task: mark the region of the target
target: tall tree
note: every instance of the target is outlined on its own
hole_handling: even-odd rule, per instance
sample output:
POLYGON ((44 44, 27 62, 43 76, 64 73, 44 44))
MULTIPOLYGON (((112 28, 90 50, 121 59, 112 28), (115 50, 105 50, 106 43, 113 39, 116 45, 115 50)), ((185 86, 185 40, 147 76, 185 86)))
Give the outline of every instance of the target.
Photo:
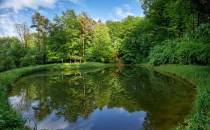
POLYGON ((59 17, 55 17, 51 25, 49 41, 49 45, 50 53, 49 51, 50 59, 53 60, 53 59, 56 61, 61 61, 62 59, 66 61, 66 60, 73 59, 73 60, 77 59, 79 60, 82 55, 82 46, 80 38, 81 30, 81 25, 77 15, 76 14, 73 10, 67 10, 66 12, 62 12, 64 13, 59 17))
POLYGON ((96 22, 92 19, 85 13, 84 12, 80 14, 79 19, 81 26, 81 34, 80 38, 81 36, 82 46, 82 55, 84 62, 86 59, 86 55, 85 55, 87 47, 89 47, 92 41, 93 31, 96 25, 96 22))
POLYGON ((145 18, 137 17, 132 17, 130 16, 123 20, 123 26, 127 26, 120 50, 122 58, 125 63, 140 63, 145 61, 151 47, 154 46, 152 41, 153 35, 150 31, 151 31, 151 24, 149 20, 145 18))
POLYGON ((25 48, 29 47, 28 46, 28 44, 30 32, 29 28, 26 23, 21 23, 23 24, 15 24, 15 28, 18 35, 25 48))
POLYGON ((110 62, 112 59, 112 54, 113 52, 111 44, 111 39, 109 33, 109 29, 106 25, 102 23, 98 23, 95 28, 93 34, 93 42, 92 46, 88 49, 88 58, 90 61, 105 62, 110 62))
POLYGON ((37 39, 38 41, 37 45, 38 43, 39 54, 37 58, 38 58, 38 62, 42 64, 46 63, 47 58, 46 51, 46 40, 48 33, 49 25, 49 21, 46 17, 41 15, 39 12, 35 12, 32 17, 32 21, 33 25, 30 27, 32 27, 36 28, 37 34, 38 32, 38 36, 37 39))

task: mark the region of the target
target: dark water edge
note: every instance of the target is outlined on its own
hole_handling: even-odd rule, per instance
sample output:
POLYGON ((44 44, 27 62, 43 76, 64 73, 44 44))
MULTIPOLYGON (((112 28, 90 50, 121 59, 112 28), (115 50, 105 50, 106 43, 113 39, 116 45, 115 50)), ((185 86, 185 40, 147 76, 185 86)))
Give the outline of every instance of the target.
POLYGON ((195 95, 194 86, 181 80, 169 77, 142 67, 136 67, 126 66, 124 67, 117 67, 109 68, 93 71, 73 71, 51 72, 45 72, 24 77, 16 82, 9 95, 9 100, 15 110, 21 113, 23 117, 28 120, 27 125, 33 128, 35 123, 38 129, 46 129, 55 130, 59 129, 68 130, 147 130, 167 130, 174 127, 183 121, 186 116, 191 110, 195 95))

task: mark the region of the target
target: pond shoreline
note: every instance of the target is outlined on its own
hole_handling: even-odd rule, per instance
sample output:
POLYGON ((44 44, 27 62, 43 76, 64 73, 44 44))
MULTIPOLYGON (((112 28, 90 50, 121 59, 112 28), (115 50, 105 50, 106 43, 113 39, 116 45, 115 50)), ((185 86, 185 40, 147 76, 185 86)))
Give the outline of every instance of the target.
POLYGON ((210 128, 210 124, 209 126, 210 120, 210 86, 209 88, 210 82, 210 67, 206 66, 190 65, 180 65, 173 64, 169 65, 162 65, 154 68, 158 71, 160 72, 167 73, 170 75, 174 75, 183 78, 181 79, 185 79, 196 85, 196 93, 197 93, 195 101, 193 105, 193 109, 190 115, 189 114, 186 118, 185 122, 181 124, 177 127, 178 130, 182 130, 184 129, 189 130, 187 129, 198 130, 206 130, 210 128))
MULTIPOLYGON (((115 66, 110 64, 94 63, 86 63, 84 64, 57 64, 45 65, 30 67, 28 67, 17 69, 12 70, 0 73, 0 110, 1 111, 0 116, 0 128, 9 129, 26 129, 20 115, 13 111, 10 106, 7 99, 7 94, 8 90, 13 86, 11 84, 21 77, 37 72, 42 71, 48 71, 48 70, 52 71, 56 70, 73 69, 91 69, 104 67, 115 66)), ((185 125, 188 124, 185 128, 207 128, 209 124, 205 124, 208 120, 208 116, 207 118, 205 114, 200 118, 198 118, 205 122, 197 122, 197 118, 193 119, 197 116, 195 113, 199 113, 199 111, 203 111, 203 106, 200 106, 199 102, 205 100, 202 98, 206 97, 206 94, 202 95, 205 90, 200 88, 204 88, 208 89, 207 84, 208 86, 208 82, 206 84, 206 86, 200 83, 203 82, 198 80, 200 79, 195 79, 192 74, 196 74, 196 76, 200 76, 196 73, 198 73, 202 75, 202 71, 207 72, 205 71, 210 70, 210 68, 208 67, 196 66, 187 65, 189 66, 179 65, 165 65, 158 67, 154 67, 152 66, 150 67, 159 72, 167 75, 171 75, 175 77, 180 77, 181 79, 185 79, 193 84, 196 84, 197 88, 197 94, 198 92, 192 114, 187 117, 185 125), (187 73, 188 74, 184 74, 183 71, 187 73)), ((207 104, 210 98, 207 98, 204 102, 208 108, 210 106, 207 104)), ((184 128, 181 124, 180 126, 180 130, 184 128)), ((206 80, 210 81, 210 78, 206 80)), ((208 113, 208 109, 207 110, 208 113)))

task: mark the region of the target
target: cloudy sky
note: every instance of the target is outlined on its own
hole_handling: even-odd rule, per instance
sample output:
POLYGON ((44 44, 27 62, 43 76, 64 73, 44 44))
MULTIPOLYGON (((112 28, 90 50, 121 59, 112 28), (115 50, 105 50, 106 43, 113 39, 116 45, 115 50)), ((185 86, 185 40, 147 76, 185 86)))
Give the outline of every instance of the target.
POLYGON ((73 9, 78 13, 83 12, 81 11, 87 12, 90 16, 96 20, 101 19, 102 21, 111 20, 119 20, 124 18, 128 16, 128 15, 137 16, 143 16, 143 12, 138 1, 139 0, 0 0, 0 36, 12 36, 16 35, 14 28, 14 24, 17 23, 21 23, 26 22, 29 26, 31 23, 31 18, 32 14, 36 11, 38 11, 43 15, 44 15, 50 19, 52 19, 55 15, 59 15, 64 11, 68 9, 73 9))

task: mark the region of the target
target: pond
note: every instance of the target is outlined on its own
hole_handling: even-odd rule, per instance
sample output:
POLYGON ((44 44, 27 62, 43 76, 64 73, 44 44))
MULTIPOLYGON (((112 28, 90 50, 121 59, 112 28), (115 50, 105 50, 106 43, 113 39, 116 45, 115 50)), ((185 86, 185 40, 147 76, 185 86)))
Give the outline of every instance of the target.
POLYGON ((83 70, 48 72, 43 72, 23 77, 17 81, 12 89, 9 93, 9 101, 13 108, 20 113, 26 121, 26 125, 34 129, 43 130, 41 129, 50 130, 167 130, 176 126, 184 120, 191 110, 195 95, 195 89, 193 85, 178 78, 169 77, 143 67, 131 67, 114 67, 103 69, 83 70))

